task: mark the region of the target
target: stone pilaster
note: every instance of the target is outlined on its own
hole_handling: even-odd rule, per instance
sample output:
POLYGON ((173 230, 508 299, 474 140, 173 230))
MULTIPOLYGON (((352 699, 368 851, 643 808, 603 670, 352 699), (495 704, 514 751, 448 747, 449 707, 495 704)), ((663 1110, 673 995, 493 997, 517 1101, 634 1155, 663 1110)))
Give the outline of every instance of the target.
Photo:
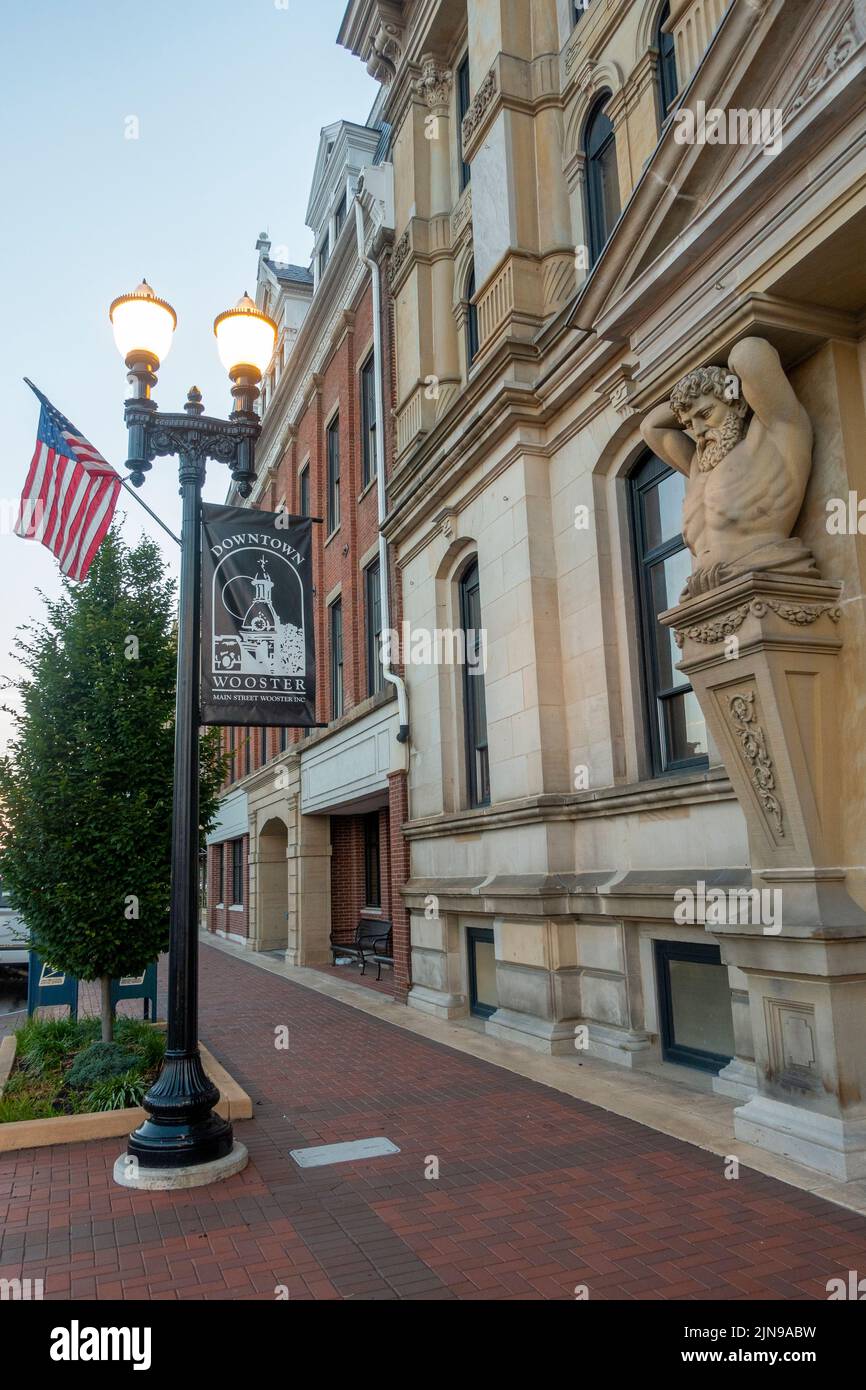
POLYGON ((838 583, 766 572, 745 574, 660 615, 660 622, 675 631, 683 653, 679 667, 691 681, 747 820, 754 910, 749 921, 727 919, 711 926, 726 961, 742 970, 748 982, 758 1084, 757 1094, 735 1113, 735 1134, 843 1179, 866 1177, 866 1056, 862 1044, 862 1020, 866 1013, 866 915, 846 892, 838 788, 845 739, 834 712, 842 642, 838 583))

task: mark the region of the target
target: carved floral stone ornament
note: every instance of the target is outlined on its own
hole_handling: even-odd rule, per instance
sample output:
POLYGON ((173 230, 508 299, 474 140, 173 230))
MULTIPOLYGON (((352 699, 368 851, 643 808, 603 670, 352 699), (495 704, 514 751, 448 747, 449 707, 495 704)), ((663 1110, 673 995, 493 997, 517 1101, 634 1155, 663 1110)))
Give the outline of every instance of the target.
POLYGON ((488 72, 475 95, 463 120, 462 127, 462 140, 464 147, 467 146, 473 134, 480 124, 497 91, 497 76, 495 68, 491 68, 488 72))
POLYGON ((837 37, 823 56, 818 66, 798 93, 788 109, 786 116, 790 117, 796 114, 834 75, 848 60, 858 46, 859 41, 855 28, 853 17, 849 17, 843 26, 837 37))
POLYGON ((744 602, 717 618, 674 631, 675 641, 681 649, 685 638, 702 643, 712 643, 720 641, 738 631, 749 614, 761 619, 769 609, 786 621, 798 626, 810 625, 826 614, 834 623, 840 621, 841 611, 837 605, 827 604, 794 604, 768 598, 744 602))
POLYGON ((813 434, 810 419, 794 393, 775 348, 763 338, 742 339, 731 351, 727 369, 714 364, 691 371, 676 384, 668 402, 652 411, 642 424, 643 437, 658 456, 687 477, 682 532, 693 558, 693 570, 679 601, 710 591, 734 577, 751 571, 767 571, 800 577, 820 578, 811 551, 791 532, 803 503, 811 466, 813 434))
POLYGON ((393 287, 402 268, 410 253, 411 245, 410 232, 407 228, 397 242, 392 252, 389 273, 389 283, 393 287))
POLYGON ((422 60, 422 75, 414 81, 414 89, 419 98, 436 114, 447 115, 451 96, 452 78, 450 71, 440 65, 438 60, 433 55, 426 55, 422 60))
POLYGON ((779 836, 784 837, 781 805, 775 793, 776 788, 773 764, 768 752, 764 733, 758 722, 755 708, 756 696, 754 690, 730 697, 730 709, 734 730, 739 739, 746 762, 750 765, 753 782, 764 810, 772 820, 779 836))

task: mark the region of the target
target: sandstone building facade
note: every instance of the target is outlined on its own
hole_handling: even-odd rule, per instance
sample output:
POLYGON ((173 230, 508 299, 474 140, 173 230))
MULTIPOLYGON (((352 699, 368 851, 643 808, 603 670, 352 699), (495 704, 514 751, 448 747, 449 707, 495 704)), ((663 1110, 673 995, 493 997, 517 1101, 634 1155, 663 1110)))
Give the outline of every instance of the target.
POLYGON ((395 553, 403 616, 411 631, 484 633, 484 673, 443 661, 406 659, 410 730, 405 836, 412 856, 402 898, 410 914, 411 1006, 446 1018, 479 1017, 488 1033, 538 1049, 645 1068, 676 1067, 685 1084, 708 1084, 737 1101, 736 1133, 842 1177, 866 1175, 866 892, 864 592, 866 457, 863 236, 866 219, 866 6, 859 0, 587 0, 350 0, 338 37, 382 84, 377 111, 390 130, 395 236, 388 269, 395 338, 394 441, 384 532, 395 553), (700 515, 739 534, 780 531, 774 552, 755 541, 755 569, 719 568, 682 602, 694 564, 683 538, 683 502, 695 489, 652 427, 684 378, 706 366, 718 368, 687 421, 693 438, 720 431, 717 494, 700 515), (794 517, 777 524, 778 487, 793 467, 787 410, 810 435, 794 517), (738 492, 726 454, 746 431, 766 486, 756 495, 747 469, 738 492))

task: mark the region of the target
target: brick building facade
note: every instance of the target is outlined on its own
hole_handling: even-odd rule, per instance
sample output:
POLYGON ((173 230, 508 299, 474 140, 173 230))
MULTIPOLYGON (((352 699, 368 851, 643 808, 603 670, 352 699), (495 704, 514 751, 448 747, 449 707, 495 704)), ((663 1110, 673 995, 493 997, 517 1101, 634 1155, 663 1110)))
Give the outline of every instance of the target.
POLYGON ((258 481, 248 501, 254 507, 322 518, 312 531, 318 718, 326 727, 315 729, 224 729, 223 737, 230 764, 219 823, 209 839, 207 929, 244 940, 252 950, 283 950, 295 964, 323 964, 330 959, 330 941, 350 940, 362 917, 392 925, 395 993, 405 999, 409 986, 408 918, 401 894, 409 866, 401 829, 407 810, 405 746, 398 741, 399 719, 395 685, 384 678, 378 638, 386 612, 398 623, 401 609, 393 567, 388 559, 387 592, 382 595, 377 466, 379 431, 383 434, 385 468, 393 453, 393 326, 388 284, 391 236, 387 130, 372 119, 366 127, 340 121, 322 131, 307 219, 316 240, 311 271, 278 259, 264 233, 258 242, 257 302, 278 324, 277 346, 262 388, 262 434, 258 450, 258 481), (374 272, 379 280, 379 321, 374 323, 374 272), (381 412, 377 410, 376 373, 381 373, 381 412), (355 212, 356 196, 362 210, 359 243, 355 212), (363 192, 362 170, 372 188, 363 192), (242 892, 242 902, 224 901, 242 892))

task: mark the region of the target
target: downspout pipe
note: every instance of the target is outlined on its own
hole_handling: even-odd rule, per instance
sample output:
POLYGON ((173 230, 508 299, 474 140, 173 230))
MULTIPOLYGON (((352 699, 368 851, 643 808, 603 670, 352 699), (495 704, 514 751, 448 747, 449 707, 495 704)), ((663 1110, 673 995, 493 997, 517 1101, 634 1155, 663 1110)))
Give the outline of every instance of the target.
MULTIPOLYGON (((367 265, 371 273, 373 301, 374 363, 374 383, 377 426, 376 433, 376 462, 377 490, 380 604, 383 631, 389 632, 391 628, 388 577, 388 545, 382 528, 386 515, 386 496, 384 424, 384 398, 382 378, 381 273, 378 262, 366 254, 364 235, 363 212, 358 196, 354 204, 358 255, 360 260, 367 265)), ((410 739, 408 697, 405 681, 391 669, 391 642, 386 653, 382 653, 383 677, 397 689, 399 728, 396 740, 405 743, 410 739)))

